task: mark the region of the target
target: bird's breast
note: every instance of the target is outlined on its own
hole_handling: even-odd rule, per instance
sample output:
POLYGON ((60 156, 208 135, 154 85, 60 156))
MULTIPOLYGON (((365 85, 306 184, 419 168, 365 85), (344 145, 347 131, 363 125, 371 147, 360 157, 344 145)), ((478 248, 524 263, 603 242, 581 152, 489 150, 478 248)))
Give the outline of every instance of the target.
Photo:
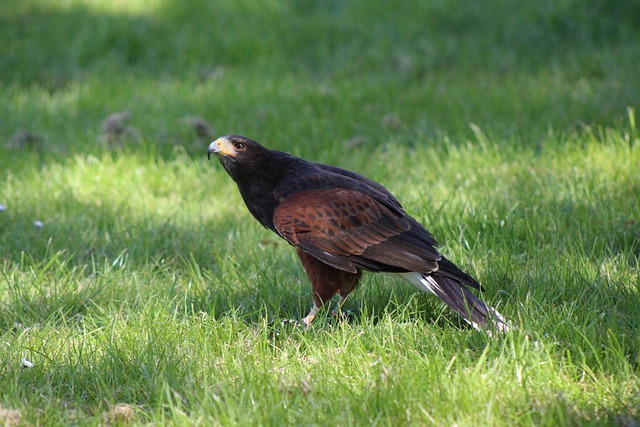
POLYGON ((273 191, 266 191, 255 185, 251 185, 241 191, 241 195, 250 213, 265 227, 273 230, 273 215, 278 202, 278 201, 273 195, 273 191))

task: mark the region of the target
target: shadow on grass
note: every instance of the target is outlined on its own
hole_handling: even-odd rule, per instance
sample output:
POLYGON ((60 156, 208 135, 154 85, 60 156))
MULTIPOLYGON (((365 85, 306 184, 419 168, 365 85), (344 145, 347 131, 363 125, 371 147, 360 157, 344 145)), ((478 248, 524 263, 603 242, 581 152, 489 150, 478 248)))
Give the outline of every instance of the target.
POLYGON ((4 211, 0 231, 3 236, 1 264, 3 278, 7 290, 1 324, 10 327, 14 322, 29 323, 42 322, 51 317, 71 318, 82 313, 93 305, 144 305, 144 294, 149 291, 167 296, 168 301, 182 294, 190 281, 200 280, 199 287, 215 281, 215 272, 228 262, 227 255, 238 241, 241 247, 246 246, 237 234, 236 218, 223 214, 218 218, 195 223, 159 216, 156 212, 133 213, 121 208, 99 203, 83 203, 71 197, 60 201, 62 210, 55 220, 47 221, 41 229, 34 227, 31 219, 22 217, 22 212, 4 211), (209 273, 204 278, 200 269, 209 273))

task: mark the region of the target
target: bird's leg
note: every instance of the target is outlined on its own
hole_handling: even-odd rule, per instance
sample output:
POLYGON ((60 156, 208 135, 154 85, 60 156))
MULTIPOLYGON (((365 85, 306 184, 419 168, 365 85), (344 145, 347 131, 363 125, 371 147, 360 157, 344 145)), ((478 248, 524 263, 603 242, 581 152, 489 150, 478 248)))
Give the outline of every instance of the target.
POLYGON ((342 308, 345 302, 348 295, 340 295, 336 307, 332 310, 331 315, 334 317, 339 318, 343 316, 342 308))
POLYGON ((327 301, 328 301, 332 298, 333 294, 327 293, 322 294, 315 291, 314 296, 314 303, 310 311, 307 316, 302 319, 302 323, 307 327, 309 327, 311 323, 327 301))
MULTIPOLYGON (((319 306, 315 301, 314 304, 307 316, 302 319, 302 323, 308 328, 313 320, 321 309, 323 304, 320 305, 319 306)), ((347 296, 340 295, 336 307, 331 311, 331 316, 338 318, 342 317, 342 307, 344 304, 347 296)), ((321 302, 324 303, 325 301, 321 302)))
POLYGON ((307 316, 302 319, 302 323, 306 326, 304 327, 309 327, 311 323, 321 308, 314 302, 314 304, 307 316))
POLYGON ((342 318, 343 314, 342 309, 345 303, 348 296, 358 284, 359 280, 361 276, 361 271, 357 271, 357 273, 353 274, 345 272, 340 272, 340 284, 338 292, 339 295, 339 299, 336 306, 330 315, 337 318, 342 318))
POLYGON ((339 312, 347 296, 357 285, 361 272, 352 273, 340 270, 323 263, 297 247, 297 253, 310 281, 313 293, 314 305, 307 316, 301 320, 305 326, 309 326, 321 308, 326 302, 331 300, 336 294, 340 294, 340 299, 334 313, 339 312))

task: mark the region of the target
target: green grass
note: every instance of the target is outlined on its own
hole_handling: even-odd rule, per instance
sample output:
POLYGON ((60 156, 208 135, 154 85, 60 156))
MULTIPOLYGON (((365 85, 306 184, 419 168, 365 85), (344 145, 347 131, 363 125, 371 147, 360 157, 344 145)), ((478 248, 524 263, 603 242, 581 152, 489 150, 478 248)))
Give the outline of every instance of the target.
POLYGON ((543 1, 525 5, 511 2, 227 1, 175 1, 25 0, 0 7, 0 201, 7 209, 0 213, 0 419, 3 425, 235 425, 636 425, 640 420, 640 141, 636 119, 640 96, 640 8, 633 2, 543 1), (440 241, 442 251, 478 278, 488 290, 483 295, 513 322, 513 332, 493 338, 470 329, 439 302, 388 276, 367 275, 346 306, 359 313, 348 323, 322 317, 307 331, 280 321, 304 316, 312 303, 308 283, 292 249, 250 218, 232 182, 217 162, 205 160, 208 139, 195 133, 189 117, 205 118, 215 134, 242 133, 275 148, 358 171, 385 184, 440 241), (131 116, 121 137, 103 132, 106 116, 125 111, 131 116), (23 369, 22 357, 35 364, 23 369))

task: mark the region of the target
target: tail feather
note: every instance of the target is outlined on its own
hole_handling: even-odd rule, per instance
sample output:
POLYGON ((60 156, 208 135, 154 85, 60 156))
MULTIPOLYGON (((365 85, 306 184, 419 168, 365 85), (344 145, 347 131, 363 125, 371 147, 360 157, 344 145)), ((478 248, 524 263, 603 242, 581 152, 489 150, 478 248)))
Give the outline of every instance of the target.
POLYGON ((429 292, 437 296, 477 330, 484 330, 492 327, 502 332, 508 331, 509 327, 503 316, 496 310, 486 304, 478 298, 460 282, 449 276, 437 275, 431 275, 420 273, 411 272, 400 274, 420 290, 429 292))

